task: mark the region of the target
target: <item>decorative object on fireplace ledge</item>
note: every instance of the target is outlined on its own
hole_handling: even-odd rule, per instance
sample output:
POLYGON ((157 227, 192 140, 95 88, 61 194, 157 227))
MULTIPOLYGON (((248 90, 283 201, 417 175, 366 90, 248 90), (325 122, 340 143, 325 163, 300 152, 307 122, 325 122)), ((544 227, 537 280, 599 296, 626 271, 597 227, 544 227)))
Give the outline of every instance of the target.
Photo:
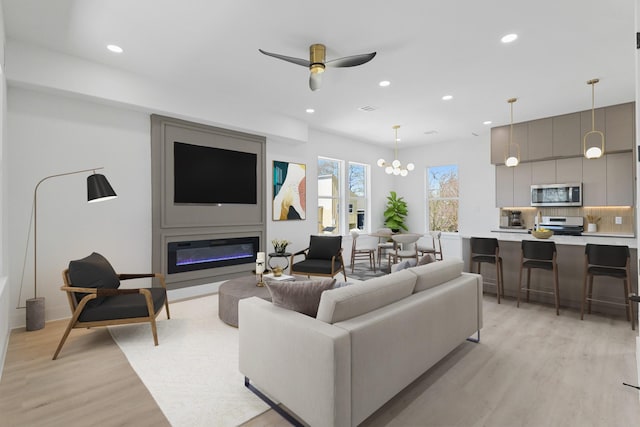
POLYGON ((258 276, 258 280, 256 284, 256 286, 260 287, 264 287, 263 276, 265 268, 265 253, 263 252, 257 252, 256 257, 256 275, 258 276))
MULTIPOLYGON (((96 170, 105 169, 103 167, 87 169, 51 175, 43 178, 36 184, 34 191, 32 206, 33 233, 34 263, 34 297, 26 300, 26 331, 38 330, 44 328, 45 318, 45 304, 44 297, 37 297, 37 197, 39 186, 48 179, 82 173, 93 172, 93 174, 87 177, 87 200, 89 203, 114 199, 117 195, 104 175, 100 174, 96 174, 96 170)), ((30 225, 27 240, 28 247, 29 236, 31 229, 30 225)), ((21 284, 19 298, 22 291, 22 282, 21 284)), ((22 277, 24 278, 24 263, 22 277)))
POLYGON ((272 242, 274 249, 275 253, 282 254, 286 252, 286 248, 290 242, 290 241, 282 239, 273 239, 272 242))
POLYGON ((306 165, 281 161, 273 161, 273 221, 288 220, 302 220, 306 219, 306 165))

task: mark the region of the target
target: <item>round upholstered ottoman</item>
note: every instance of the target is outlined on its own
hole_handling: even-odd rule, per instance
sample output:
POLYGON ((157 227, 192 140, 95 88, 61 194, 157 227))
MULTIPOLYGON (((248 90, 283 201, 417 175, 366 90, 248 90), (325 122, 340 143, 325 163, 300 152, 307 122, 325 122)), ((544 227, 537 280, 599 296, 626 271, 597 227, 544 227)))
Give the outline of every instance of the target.
POLYGON ((271 301, 271 296, 266 286, 262 287, 256 286, 257 280, 255 275, 251 275, 229 280, 220 285, 218 293, 218 314, 220 319, 226 323, 233 326, 238 327, 238 300, 255 296, 266 300, 271 301))

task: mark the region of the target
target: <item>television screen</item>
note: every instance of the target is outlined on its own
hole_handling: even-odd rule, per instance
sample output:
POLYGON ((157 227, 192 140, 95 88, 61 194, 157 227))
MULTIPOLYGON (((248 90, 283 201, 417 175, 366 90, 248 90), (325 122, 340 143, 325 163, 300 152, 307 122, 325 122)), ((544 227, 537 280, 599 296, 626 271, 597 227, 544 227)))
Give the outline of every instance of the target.
POLYGON ((257 204, 257 155, 252 153, 174 142, 174 203, 209 204, 257 204))

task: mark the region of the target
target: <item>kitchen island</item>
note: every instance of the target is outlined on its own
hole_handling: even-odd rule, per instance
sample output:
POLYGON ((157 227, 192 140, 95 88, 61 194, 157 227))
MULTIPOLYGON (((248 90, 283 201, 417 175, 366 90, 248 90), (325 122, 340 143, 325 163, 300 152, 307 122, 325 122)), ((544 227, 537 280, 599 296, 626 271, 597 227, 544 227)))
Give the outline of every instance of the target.
MULTIPOLYGON (((637 271, 637 242, 635 238, 624 235, 606 235, 600 236, 590 235, 575 236, 555 235, 542 241, 554 241, 556 245, 559 279, 561 315, 562 309, 568 307, 580 310, 584 275, 585 251, 585 244, 624 245, 629 246, 631 255, 630 262, 631 290, 636 293, 638 288, 637 271)), ((505 297, 517 298, 522 240, 538 240, 525 230, 510 231, 509 232, 495 231, 466 236, 462 236, 462 249, 466 272, 469 268, 470 248, 470 237, 498 238, 501 256, 503 260, 505 297)), ((622 280, 605 277, 596 277, 594 281, 593 296, 599 299, 611 299, 622 303, 623 292, 622 280)), ((552 274, 547 271, 533 270, 531 274, 531 289, 552 288, 552 274)), ((593 302, 591 311, 625 316, 623 307, 593 302)), ((495 267, 484 263, 481 271, 485 282, 495 283, 495 267)), ((541 302, 553 306, 553 296, 542 294, 530 293, 530 302, 541 302)), ((495 286, 485 286, 486 293, 495 293, 495 286)), ((526 275, 526 270, 523 279, 524 284, 526 275)))

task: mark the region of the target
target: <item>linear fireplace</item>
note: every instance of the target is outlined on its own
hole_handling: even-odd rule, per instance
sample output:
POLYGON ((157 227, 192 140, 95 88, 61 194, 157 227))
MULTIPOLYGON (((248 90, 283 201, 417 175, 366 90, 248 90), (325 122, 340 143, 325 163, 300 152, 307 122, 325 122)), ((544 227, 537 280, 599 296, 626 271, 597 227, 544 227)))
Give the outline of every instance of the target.
POLYGON ((256 259, 256 254, 259 250, 259 237, 243 237, 239 238, 235 238, 200 240, 173 242, 168 242, 168 273, 170 274, 214 268, 233 265, 255 263, 256 259))

